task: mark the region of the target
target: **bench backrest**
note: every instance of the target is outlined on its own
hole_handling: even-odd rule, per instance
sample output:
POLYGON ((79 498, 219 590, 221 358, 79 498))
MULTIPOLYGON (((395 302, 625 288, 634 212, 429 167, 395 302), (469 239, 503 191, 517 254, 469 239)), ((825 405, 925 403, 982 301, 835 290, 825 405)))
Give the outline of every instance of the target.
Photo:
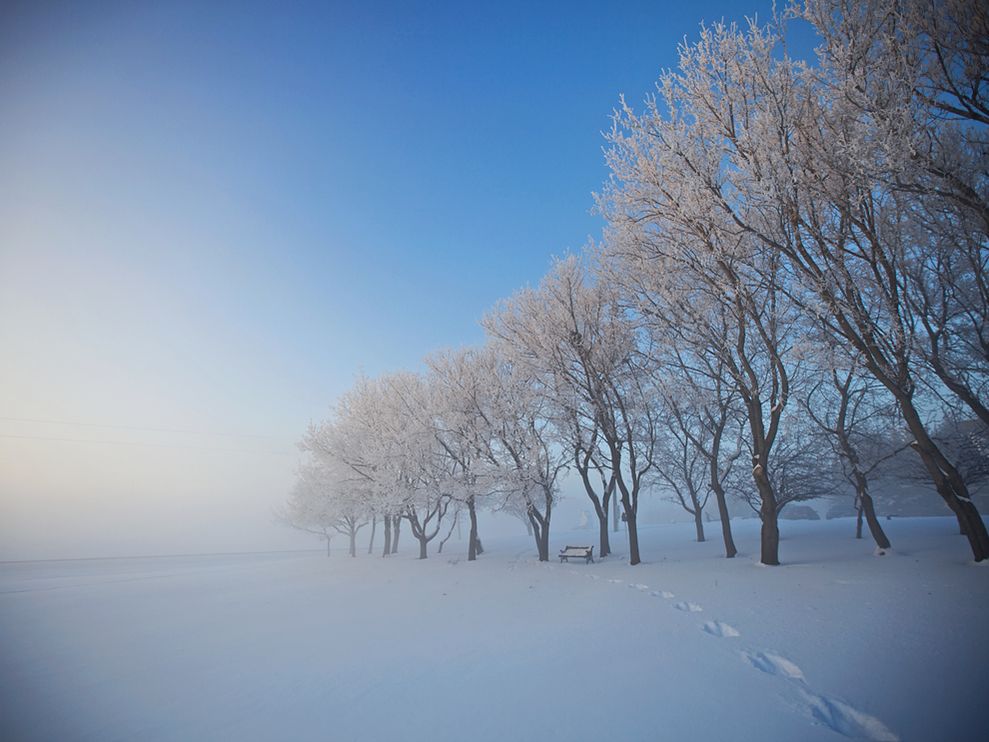
POLYGON ((561 552, 561 555, 574 556, 585 556, 589 554, 593 551, 593 546, 588 547, 586 546, 571 546, 567 545, 561 552))

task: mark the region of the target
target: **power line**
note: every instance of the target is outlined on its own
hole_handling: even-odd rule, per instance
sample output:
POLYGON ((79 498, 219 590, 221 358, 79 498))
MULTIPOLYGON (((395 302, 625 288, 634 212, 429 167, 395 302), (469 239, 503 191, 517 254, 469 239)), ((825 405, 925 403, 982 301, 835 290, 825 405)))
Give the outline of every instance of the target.
POLYGON ((213 436, 218 437, 233 437, 271 439, 276 439, 280 437, 267 434, 207 432, 177 428, 165 428, 88 422, 82 421, 74 421, 0 416, 0 421, 84 427, 140 431, 177 434, 213 436))
POLYGON ((40 436, 9 434, 0 433, 0 438, 42 441, 122 446, 184 449, 221 452, 252 454, 264 453, 280 455, 289 455, 292 451, 272 449, 242 449, 192 445, 188 444, 175 444, 134 441, 120 441, 48 436, 40 436))

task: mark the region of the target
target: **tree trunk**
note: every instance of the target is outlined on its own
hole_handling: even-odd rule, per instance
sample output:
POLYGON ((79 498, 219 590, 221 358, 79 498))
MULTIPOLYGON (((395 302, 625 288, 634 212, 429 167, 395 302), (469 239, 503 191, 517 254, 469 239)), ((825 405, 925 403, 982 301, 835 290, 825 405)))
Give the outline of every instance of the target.
POLYGON ((401 524, 402 520, 402 516, 393 516, 393 532, 391 554, 397 553, 398 548, 401 524))
POLYGON ((539 558, 540 561, 549 561, 549 528, 544 527, 540 533, 538 546, 539 558))
POLYGON ((602 558, 610 553, 610 545, 608 529, 608 519, 607 504, 602 505, 601 501, 597 497, 591 490, 587 490, 588 495, 593 504, 596 516, 599 522, 599 554, 602 558))
POLYGON ((376 516, 372 516, 372 529, 370 535, 368 550, 368 555, 373 554, 373 548, 376 531, 376 516))
POLYGON ((534 507, 530 505, 529 518, 534 528, 539 561, 549 561, 549 535, 553 501, 551 487, 542 484, 545 509, 545 514, 541 513, 534 507))
POLYGON ((873 501, 869 492, 868 478, 864 472, 860 469, 858 453, 852 444, 846 429, 846 412, 848 405, 848 386, 851 382, 851 375, 843 388, 836 380, 836 386, 842 394, 841 407, 837 424, 837 434, 841 452, 851 468, 852 476, 856 491, 857 518, 856 523, 856 539, 862 539, 863 516, 868 523, 871 534, 877 546, 881 551, 890 548, 890 543, 876 517, 873 501))
POLYGON ((530 534, 533 536, 539 558, 539 561, 544 561, 541 546, 540 531, 539 524, 531 512, 528 516, 530 530, 530 534))
POLYGON ((734 558, 737 552, 732 533, 729 513, 719 465, 721 458, 721 445, 728 419, 727 404, 722 402, 720 406, 720 417, 716 419, 709 416, 710 420, 715 423, 712 443, 708 459, 709 467, 709 484, 715 495, 718 508, 725 550, 726 558, 734 558))
POLYGON ((705 537, 704 528, 702 516, 703 512, 700 507, 696 507, 694 514, 696 537, 697 542, 705 542, 705 537))
POLYGON ((989 531, 972 501, 964 481, 956 469, 946 458, 929 435, 909 395, 900 394, 897 398, 908 429, 915 437, 912 447, 918 452, 934 483, 938 493, 955 514, 963 533, 968 539, 975 561, 980 562, 989 557, 989 531))
POLYGON ((392 530, 392 516, 388 515, 384 515, 384 545, 382 557, 387 557, 391 552, 392 530))
POLYGON ((438 554, 442 554, 445 544, 452 536, 455 529, 459 531, 459 512, 455 513, 453 522, 446 536, 440 540, 437 551, 438 554))
POLYGON ((331 552, 330 547, 331 545, 330 536, 327 535, 325 538, 326 540, 326 556, 330 558, 331 552))
POLYGON ((427 547, 428 541, 425 537, 421 537, 417 540, 419 540, 420 549, 419 554, 419 560, 427 559, 427 547))
POLYGON ((721 522, 722 533, 725 547, 726 558, 733 558, 737 555, 737 550, 733 540, 729 513, 724 490, 718 482, 714 490, 721 522))
MULTIPOLYGON (((862 538, 862 521, 864 516, 872 536, 878 548, 883 551, 892 547, 876 516, 873 500, 868 491, 868 480, 864 474, 856 468, 853 471, 857 493, 858 506, 857 523, 857 538, 862 538)), ((857 464, 857 459, 853 459, 853 464, 857 464)))
MULTIPOLYGON (((763 519, 761 530, 761 563, 768 566, 777 566, 780 564, 778 555, 779 551, 779 535, 777 514, 774 507, 770 512, 760 514, 763 519)), ((767 510, 764 505, 763 511, 767 510)))
POLYGON ((356 557, 356 529, 350 527, 349 534, 349 552, 351 557, 356 557))
POLYGON ((477 544, 477 518, 475 505, 473 497, 469 497, 467 501, 470 524, 468 552, 468 561, 475 561, 478 555, 477 544))
POLYGON ((538 557, 541 562, 549 560, 548 533, 548 522, 543 523, 541 518, 534 513, 530 511, 528 515, 537 549, 538 557))
POLYGON ((861 512, 864 512, 865 518, 872 536, 877 546, 882 550, 891 548, 891 545, 886 535, 879 522, 875 512, 873 500, 868 493, 860 493, 861 512))
POLYGON ((629 507, 626 511, 628 540, 629 544, 629 563, 633 566, 639 564, 641 560, 640 557, 636 519, 636 513, 632 511, 629 507))
POLYGON ((620 527, 619 498, 612 496, 612 514, 613 530, 617 533, 620 527))
POLYGON ((761 545, 760 560, 762 564, 769 566, 779 566, 779 540, 778 517, 775 494, 763 466, 757 463, 753 470, 753 477, 760 495, 761 506, 760 510, 761 526, 761 545))
POLYGON ((617 478, 618 486, 621 496, 621 501, 626 521, 626 527, 628 535, 629 551, 629 563, 633 566, 639 564, 641 560, 640 558, 636 520, 637 510, 634 504, 637 500, 635 487, 631 493, 621 477, 617 478))
POLYGON ((596 496, 589 497, 594 505, 596 515, 599 522, 599 554, 602 558, 610 553, 610 542, 608 528, 608 515, 607 504, 602 504, 596 496))
POLYGON ((590 480, 588 467, 581 467, 578 461, 578 469, 587 495, 592 503, 599 522, 599 557, 607 556, 610 552, 610 544, 608 530, 608 500, 614 489, 614 478, 612 478, 611 484, 606 487, 602 498, 598 497, 590 480))

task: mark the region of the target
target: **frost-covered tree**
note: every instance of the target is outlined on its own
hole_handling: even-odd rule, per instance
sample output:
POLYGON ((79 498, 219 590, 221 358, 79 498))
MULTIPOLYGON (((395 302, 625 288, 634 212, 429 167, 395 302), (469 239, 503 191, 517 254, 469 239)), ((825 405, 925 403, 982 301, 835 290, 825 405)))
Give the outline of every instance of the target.
POLYGON ((769 470, 771 453, 790 394, 790 387, 796 364, 794 349, 799 319, 787 292, 787 276, 781 261, 724 218, 724 214, 688 184, 682 173, 689 165, 682 148, 692 145, 697 156, 710 157, 685 136, 680 117, 694 118, 692 113, 682 111, 666 121, 653 99, 641 117, 626 107, 616 122, 609 159, 615 177, 600 202, 611 226, 605 250, 611 273, 626 286, 644 320, 663 329, 661 335, 690 355, 716 358, 745 412, 753 482, 762 505, 761 557, 764 564, 779 564, 778 506, 769 470))
POLYGON ((412 533, 419 543, 419 559, 428 558, 428 544, 439 534, 442 522, 451 502, 449 487, 451 478, 457 466, 443 451, 436 436, 432 390, 423 375, 405 372, 388 375, 382 379, 385 418, 380 434, 386 437, 391 447, 393 458, 390 464, 397 476, 397 490, 400 494, 402 506, 402 517, 408 522, 412 533))
POLYGON ((648 366, 649 358, 639 352, 636 328, 620 304, 614 283, 592 280, 584 263, 572 256, 555 263, 537 289, 524 289, 505 301, 486 317, 483 325, 504 352, 531 372, 554 420, 561 439, 595 509, 599 522, 601 553, 608 553, 608 500, 614 492, 619 496, 627 522, 631 565, 640 563, 637 522, 639 496, 654 473, 658 427, 656 396, 648 366))
POLYGON ((727 490, 735 463, 743 451, 740 435, 739 416, 731 388, 717 366, 705 367, 701 359, 690 360, 681 353, 674 352, 667 355, 670 362, 661 366, 662 383, 656 385, 663 399, 665 432, 657 471, 661 480, 673 494, 672 499, 693 516, 697 541, 704 541, 703 509, 713 493, 719 512, 726 557, 733 558, 737 552, 732 535, 727 500, 727 490))
MULTIPOLYGON (((923 408, 931 403, 920 383, 920 365, 932 363, 924 314, 937 315, 939 308, 925 309, 917 288, 937 273, 935 257, 946 254, 945 237, 928 217, 949 203, 933 200, 937 186, 948 189, 948 173, 931 171, 937 162, 956 162, 967 186, 972 208, 957 217, 973 238, 953 240, 954 249, 977 257, 986 242, 974 216, 986 181, 970 165, 986 138, 978 133, 961 147, 947 148, 983 126, 977 116, 957 125, 929 112, 940 107, 917 92, 923 88, 924 32, 912 27, 898 8, 879 3, 812 3, 809 17, 824 30, 827 40, 814 67, 787 57, 776 31, 753 24, 744 30, 722 24, 704 30, 698 43, 682 47, 680 70, 661 77, 659 93, 640 117, 624 109, 611 160, 619 184, 640 172, 638 197, 622 207, 633 219, 653 208, 648 194, 665 194, 663 204, 679 200, 696 224, 705 225, 704 239, 729 236, 747 244, 749 253, 767 255, 782 271, 781 291, 831 334, 835 344, 848 344, 861 354, 863 366, 894 396, 918 452, 939 494, 959 519, 977 561, 989 557, 989 537, 957 467, 938 446, 924 422, 923 408), (925 141, 939 143, 928 151, 917 148, 925 141)), ((982 259, 968 257, 964 285, 977 285, 984 274, 982 259)), ((966 188, 960 186, 950 198, 961 204, 966 188)), ((973 300, 976 316, 985 303, 973 300)), ((945 287, 938 296, 951 296, 945 287)))
POLYGON ((594 309, 588 305, 583 283, 583 271, 573 257, 555 264, 538 289, 525 289, 500 304, 486 319, 486 328, 499 345, 499 351, 527 369, 537 386, 537 391, 553 419, 561 441, 579 475, 599 521, 600 538, 599 553, 602 557, 611 553, 607 528, 609 502, 614 490, 614 477, 602 462, 604 455, 600 448, 603 442, 589 387, 593 384, 594 371, 589 372, 575 348, 582 327, 594 309))
POLYGON ((878 549, 882 551, 890 548, 890 542, 879 521, 870 491, 870 479, 881 464, 897 452, 893 447, 882 451, 878 442, 884 440, 898 416, 895 406, 883 387, 871 376, 863 374, 856 357, 832 351, 819 354, 818 367, 799 399, 807 415, 825 435, 827 443, 840 462, 843 475, 854 490, 857 516, 857 538, 861 538, 863 518, 866 523, 878 549))
POLYGON ((301 466, 282 517, 284 521, 301 530, 320 534, 326 539, 328 556, 330 539, 333 532, 348 537, 350 557, 356 557, 356 541, 358 533, 368 522, 370 513, 360 483, 349 479, 333 462, 315 457, 301 466))
POLYGON ((478 509, 487 503, 498 489, 498 467, 491 457, 491 425, 487 418, 484 400, 487 394, 483 354, 473 349, 435 353, 426 360, 430 370, 430 384, 434 391, 434 433, 441 450, 449 460, 450 474, 448 489, 451 499, 466 510, 469 521, 468 550, 468 561, 474 561, 480 552, 477 519, 478 509))
POLYGON ((985 424, 989 425, 989 284, 987 273, 989 225, 989 180, 986 176, 989 140, 989 12, 983 3, 966 0, 903 0, 894 4, 880 0, 811 0, 795 8, 796 14, 814 24, 826 42, 822 49, 822 79, 844 103, 843 114, 855 118, 875 142, 862 167, 871 178, 880 182, 889 199, 901 205, 897 228, 908 232, 909 248, 901 257, 905 295, 916 323, 916 351, 940 381, 985 424))
POLYGON ((449 497, 443 488, 448 464, 440 455, 434 433, 427 387, 421 376, 409 373, 395 373, 372 379, 362 377, 337 403, 332 420, 311 427, 303 442, 303 448, 336 463, 355 483, 359 483, 370 512, 383 518, 384 526, 384 556, 393 553, 397 546, 398 531, 401 520, 407 520, 414 535, 420 544, 420 558, 426 558, 427 545, 439 531, 440 523, 449 505, 449 497))
MULTIPOLYGON (((775 494, 775 505, 778 515, 787 505, 832 496, 837 490, 836 480, 837 460, 829 448, 822 431, 815 427, 800 408, 795 405, 783 420, 778 439, 772 450, 769 469, 775 494)), ((762 518, 764 502, 750 488, 738 487, 735 492, 762 518)))
POLYGON ((561 447, 556 430, 553 426, 545 397, 536 392, 536 381, 525 367, 506 358, 489 345, 477 352, 477 370, 480 379, 479 394, 473 399, 477 418, 485 427, 481 438, 486 448, 484 455, 494 468, 493 498, 501 501, 501 508, 514 512, 524 512, 532 531, 540 561, 549 561, 549 536, 553 509, 558 497, 558 479, 566 471, 568 458, 561 447))
POLYGON ((392 529, 403 512, 403 490, 399 487, 400 476, 396 466, 398 459, 393 440, 386 433, 388 427, 384 397, 385 390, 380 381, 361 376, 338 400, 329 419, 310 426, 301 444, 302 449, 336 463, 352 479, 360 482, 370 513, 383 519, 384 531, 383 557, 393 552, 392 529))
MULTIPOLYGON (((661 475, 679 477, 682 483, 690 475, 692 483, 681 503, 695 518, 699 539, 703 532, 703 523, 689 493, 692 488, 700 501, 703 492, 714 494, 718 509, 726 558, 733 558, 737 553, 732 534, 727 495, 727 490, 736 463, 743 452, 741 437, 744 417, 734 383, 716 349, 723 346, 724 340, 713 347, 692 350, 677 340, 680 324, 674 317, 650 313, 649 318, 652 337, 650 347, 658 359, 656 388, 662 399, 668 452, 676 454, 667 465, 660 465, 661 475), (701 481, 701 468, 705 475, 701 481)), ((719 327, 727 335, 730 329, 726 323, 719 327)))
POLYGON ((284 506, 276 509, 274 514, 277 521, 292 528, 321 537, 326 543, 326 555, 331 556, 331 541, 335 531, 334 526, 336 518, 330 499, 330 493, 324 482, 317 481, 318 470, 313 470, 312 464, 305 464, 299 471, 288 498, 284 506))
POLYGON ((925 421, 927 410, 938 402, 925 390, 927 370, 985 421, 984 406, 986 300, 987 181, 985 175, 987 144, 984 104, 986 12, 970 2, 931 3, 909 0, 892 6, 881 2, 811 2, 803 10, 825 38, 816 67, 805 71, 798 92, 804 111, 780 124, 795 147, 763 145, 762 151, 782 165, 758 176, 760 198, 779 203, 785 216, 778 224, 752 225, 763 240, 785 254, 801 282, 817 296, 816 310, 836 337, 861 352, 863 365, 895 398, 919 456, 937 491, 956 516, 977 561, 989 557, 989 534, 973 503, 959 464, 938 444, 925 421))
POLYGON ((681 506, 694 520, 696 539, 699 543, 705 541, 703 511, 712 492, 708 487, 708 463, 699 448, 692 443, 702 428, 698 417, 693 411, 674 402, 668 406, 664 424, 667 433, 659 449, 659 465, 657 469, 661 483, 672 493, 671 500, 681 506))

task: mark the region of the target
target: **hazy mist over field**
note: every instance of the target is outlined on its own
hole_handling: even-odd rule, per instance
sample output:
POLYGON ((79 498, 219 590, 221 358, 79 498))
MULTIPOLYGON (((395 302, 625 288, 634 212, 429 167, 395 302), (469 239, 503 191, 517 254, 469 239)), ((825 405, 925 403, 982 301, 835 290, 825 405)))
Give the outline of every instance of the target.
POLYGON ((297 467, 296 441, 358 374, 415 366, 429 349, 478 342, 478 318, 499 298, 540 277, 551 255, 579 248, 601 225, 588 211, 604 175, 600 136, 620 90, 643 93, 697 18, 736 13, 730 2, 679 10, 635 3, 604 16, 592 7, 568 9, 565 25, 551 9, 499 5, 467 13, 454 4, 425 17, 409 6, 368 9, 343 4, 241 5, 234 19, 223 5, 99 3, 76 6, 8 2, 0 11, 0 244, 0 558, 293 548, 312 543, 270 523, 270 510, 283 502, 297 467))

